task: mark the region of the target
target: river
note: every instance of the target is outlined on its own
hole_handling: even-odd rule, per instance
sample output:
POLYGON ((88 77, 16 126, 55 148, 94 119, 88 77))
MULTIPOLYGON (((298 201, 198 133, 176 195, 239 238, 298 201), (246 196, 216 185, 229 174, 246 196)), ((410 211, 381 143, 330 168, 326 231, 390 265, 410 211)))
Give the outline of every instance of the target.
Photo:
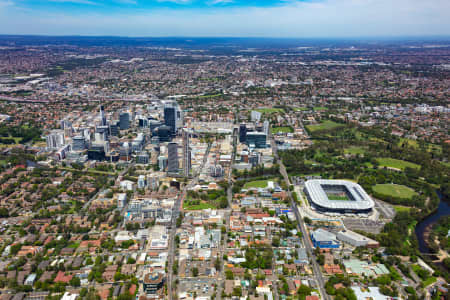
POLYGON ((438 221, 442 216, 450 215, 450 206, 447 202, 442 200, 442 194, 438 191, 437 191, 440 201, 438 208, 435 212, 427 217, 417 225, 415 230, 416 234, 419 244, 419 249, 421 253, 430 253, 429 249, 425 241, 424 236, 425 231, 428 226, 438 221))

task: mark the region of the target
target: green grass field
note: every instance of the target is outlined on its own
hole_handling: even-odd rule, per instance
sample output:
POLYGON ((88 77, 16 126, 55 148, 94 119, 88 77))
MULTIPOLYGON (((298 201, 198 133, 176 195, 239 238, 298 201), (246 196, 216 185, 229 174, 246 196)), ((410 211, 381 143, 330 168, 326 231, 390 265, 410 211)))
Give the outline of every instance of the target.
MULTIPOLYGON (((437 281, 437 278, 433 276, 429 276, 426 280, 423 281, 423 286, 425 287, 437 281)), ((419 266, 420 265, 415 264, 411 266, 412 270, 417 274, 423 269, 419 266)))
POLYGON ((355 146, 356 147, 351 147, 344 149, 344 153, 347 154, 355 155, 359 154, 361 155, 365 153, 365 149, 363 147, 359 147, 355 146))
POLYGON ((399 205, 395 205, 394 208, 394 209, 396 213, 402 212, 406 212, 412 209, 410 208, 412 207, 408 207, 399 205))
POLYGON ((327 195, 329 200, 336 201, 349 201, 348 197, 344 196, 332 195, 327 195))
POLYGON ((243 188, 245 189, 254 188, 263 188, 267 187, 267 182, 270 180, 257 180, 259 181, 254 181, 248 182, 245 184, 243 188))
POLYGON ((337 128, 342 127, 345 125, 341 124, 328 120, 319 124, 313 125, 307 125, 306 128, 311 132, 313 132, 323 130, 328 130, 337 128))
POLYGON ((378 164, 379 162, 380 167, 388 167, 398 169, 403 171, 406 167, 417 169, 420 169, 420 165, 413 163, 401 160, 390 158, 377 158, 378 164))
POLYGON ((313 110, 316 111, 325 111, 329 109, 327 107, 319 106, 318 107, 314 107, 313 110))
POLYGON ((442 162, 440 163, 449 168, 450 168, 450 162, 442 162))
POLYGON ((378 184, 372 187, 372 188, 374 192, 387 196, 388 196, 405 199, 411 199, 416 193, 414 190, 408 187, 403 185, 389 184, 378 184))
POLYGON ((196 97, 199 98, 213 98, 223 96, 223 94, 213 94, 211 95, 203 95, 196 97))
POLYGON ((426 287, 430 285, 431 284, 435 283, 437 280, 437 278, 433 276, 428 277, 425 281, 423 281, 424 286, 426 287))
POLYGON ((294 131, 292 127, 284 126, 286 127, 275 127, 271 128, 271 132, 274 134, 281 132, 282 133, 292 133, 294 131))
MULTIPOLYGON (((403 144, 407 145, 413 148, 418 149, 419 147, 419 142, 416 140, 405 138, 400 138, 400 141, 398 142, 398 146, 400 146, 403 144)), ((442 153, 442 146, 440 145, 430 143, 426 143, 426 150, 429 152, 442 153)))
POLYGON ((278 113, 283 113, 284 111, 283 109, 279 108, 259 108, 261 109, 257 109, 255 110, 261 113, 269 114, 278 113))
POLYGON ((189 204, 189 202, 184 202, 183 205, 183 209, 186 210, 201 210, 211 208, 211 209, 215 209, 216 207, 208 203, 203 202, 199 204, 193 205, 189 204))
POLYGON ((310 110, 306 107, 297 107, 293 109, 295 110, 293 111, 306 111, 310 110))

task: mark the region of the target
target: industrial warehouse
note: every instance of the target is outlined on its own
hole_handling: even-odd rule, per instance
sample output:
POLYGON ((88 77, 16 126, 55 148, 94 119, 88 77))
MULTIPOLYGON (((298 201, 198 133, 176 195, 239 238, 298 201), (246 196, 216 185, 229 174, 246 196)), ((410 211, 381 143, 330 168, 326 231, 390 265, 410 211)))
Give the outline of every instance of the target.
POLYGON ((305 193, 313 209, 323 212, 346 213, 358 213, 367 214, 371 212, 374 206, 374 202, 361 186, 353 182, 342 180, 328 180, 317 179, 313 180, 308 180, 305 184, 305 193))

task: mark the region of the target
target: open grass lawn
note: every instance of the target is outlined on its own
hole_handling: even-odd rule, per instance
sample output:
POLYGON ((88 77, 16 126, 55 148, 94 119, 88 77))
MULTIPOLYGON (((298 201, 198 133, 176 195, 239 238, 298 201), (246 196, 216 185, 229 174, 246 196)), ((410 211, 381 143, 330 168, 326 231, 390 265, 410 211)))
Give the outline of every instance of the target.
POLYGON ((213 94, 211 95, 203 95, 197 97, 199 98, 213 98, 223 96, 223 94, 213 94))
POLYGON ((344 153, 347 154, 357 155, 358 154, 363 155, 365 153, 365 149, 363 147, 359 147, 355 146, 356 147, 351 147, 344 149, 344 153))
POLYGON ((211 209, 215 209, 216 207, 212 205, 211 204, 206 202, 202 202, 198 204, 190 204, 190 202, 189 201, 185 201, 184 203, 183 201, 183 209, 186 210, 201 210, 211 208, 211 209))
POLYGON ((259 108, 261 109, 257 109, 255 110, 261 113, 269 114, 278 113, 282 113, 285 111, 281 108, 259 108))
POLYGON ((398 169, 403 171, 406 167, 417 169, 420 169, 420 165, 413 163, 401 160, 390 158, 377 158, 378 164, 379 162, 380 167, 388 167, 398 169))
POLYGON ((274 134, 281 132, 282 133, 291 133, 293 132, 293 128, 286 126, 284 127, 275 127, 271 128, 271 132, 274 134))
POLYGON ((394 209, 396 213, 403 212, 411 210, 411 207, 408 207, 399 205, 395 205, 394 208, 394 209))
POLYGON ((437 280, 437 278, 433 276, 431 276, 427 278, 423 283, 425 287, 429 286, 431 284, 435 283, 437 280))
MULTIPOLYGON (((419 148, 419 144, 418 141, 412 139, 404 138, 400 138, 400 142, 399 140, 398 146, 400 146, 403 144, 405 144, 416 149, 419 148)), ((443 146, 430 143, 427 143, 426 146, 427 151, 429 152, 442 153, 442 147, 443 146)))
POLYGON ((318 107, 314 107, 313 110, 316 111, 325 111, 329 109, 327 107, 319 106, 318 107))
POLYGON ((337 123, 333 121, 328 120, 319 124, 313 125, 308 125, 306 126, 309 131, 312 132, 323 130, 335 129, 336 128, 342 127, 345 125, 337 123))
POLYGON ((403 185, 391 184, 378 184, 372 187, 373 191, 380 194, 397 198, 407 199, 411 199, 416 193, 414 190, 408 187, 403 185))
MULTIPOLYGON (((423 281, 423 284, 425 287, 435 282, 436 282, 437 278, 433 276, 429 276, 426 280, 423 281)), ((416 274, 418 275, 419 273, 422 269, 419 265, 415 264, 411 266, 411 267, 416 274)))
POLYGON ((310 109, 306 107, 297 107, 293 109, 295 110, 293 111, 307 111, 310 109))
POLYGON ((254 181, 248 182, 245 184, 243 188, 247 189, 250 188, 263 188, 267 187, 267 182, 270 180, 257 180, 259 181, 254 181))

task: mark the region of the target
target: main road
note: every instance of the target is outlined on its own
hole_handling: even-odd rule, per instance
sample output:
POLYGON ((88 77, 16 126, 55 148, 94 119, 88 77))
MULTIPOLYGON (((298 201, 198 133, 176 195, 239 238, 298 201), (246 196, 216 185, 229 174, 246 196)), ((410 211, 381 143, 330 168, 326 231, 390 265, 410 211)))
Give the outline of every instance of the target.
POLYGON ((198 183, 198 179, 207 161, 211 147, 211 144, 208 144, 203 160, 197 172, 194 176, 190 183, 185 186, 182 191, 177 198, 173 211, 170 230, 169 239, 168 262, 168 274, 167 289, 169 297, 169 300, 173 300, 173 293, 176 293, 176 290, 173 290, 173 266, 176 249, 175 244, 176 226, 176 222, 179 216, 180 216, 181 204, 186 196, 187 192, 190 188, 194 186, 198 183))
POLYGON ((298 226, 302 234, 304 244, 309 257, 311 258, 311 265, 313 269, 315 277, 317 280, 320 292, 322 299, 329 300, 329 297, 326 292, 324 287, 325 283, 320 267, 316 260, 313 250, 312 246, 309 239, 307 230, 302 217, 300 216, 298 208, 296 203, 289 188, 291 184, 285 167, 282 161, 279 157, 277 151, 277 146, 272 136, 271 141, 272 150, 277 161, 280 167, 280 172, 283 177, 288 188, 288 194, 291 200, 291 205, 294 213, 297 220, 298 226))

